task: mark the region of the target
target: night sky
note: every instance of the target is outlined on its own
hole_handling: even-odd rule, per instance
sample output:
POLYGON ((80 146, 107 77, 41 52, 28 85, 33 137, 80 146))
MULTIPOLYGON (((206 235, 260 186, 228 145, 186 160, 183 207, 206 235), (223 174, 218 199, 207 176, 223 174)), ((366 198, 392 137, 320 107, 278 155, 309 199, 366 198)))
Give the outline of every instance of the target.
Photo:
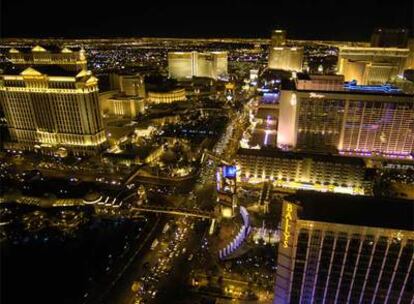
POLYGON ((414 32, 414 0, 360 0, 356 1, 332 0, 269 0, 265 1, 259 0, 242 1, 232 0, 195 0, 191 1, 157 0, 100 0, 1 0, 1 36, 6 37, 64 37, 68 38, 85 37, 137 37, 141 36, 170 37, 269 37, 271 29, 279 27, 287 29, 289 38, 352 40, 368 40, 373 28, 378 26, 387 27, 405 27, 414 32))

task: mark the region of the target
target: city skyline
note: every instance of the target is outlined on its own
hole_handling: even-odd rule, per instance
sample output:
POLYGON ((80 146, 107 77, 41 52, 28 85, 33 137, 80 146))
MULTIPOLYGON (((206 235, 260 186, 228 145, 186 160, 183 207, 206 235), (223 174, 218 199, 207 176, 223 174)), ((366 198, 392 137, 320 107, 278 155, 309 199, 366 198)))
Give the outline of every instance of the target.
POLYGON ((388 2, 379 0, 371 0, 353 4, 341 5, 333 1, 320 0, 316 1, 278 1, 273 3, 268 1, 250 2, 237 0, 213 1, 197 7, 186 1, 176 2, 125 2, 118 5, 103 5, 97 1, 74 1, 63 10, 55 11, 58 9, 51 0, 33 1, 19 1, 3 0, 1 4, 2 15, 0 35, 4 37, 62 37, 66 38, 113 37, 186 37, 191 38, 214 37, 267 38, 273 28, 283 28, 288 30, 289 38, 298 39, 351 40, 367 41, 375 27, 393 28, 406 28, 414 33, 414 6, 411 1, 397 0, 390 6, 388 2), (31 23, 30 27, 26 27, 26 22, 31 23))
POLYGON ((151 2, 89 2, 21 1, 17 4, 2 1, 0 60, 0 298, 2 304, 38 303, 49 304, 204 304, 223 303, 286 304, 343 303, 414 304, 414 40, 411 16, 413 4, 375 0, 344 4, 337 1, 280 1, 272 3, 222 0, 203 3, 151 2))

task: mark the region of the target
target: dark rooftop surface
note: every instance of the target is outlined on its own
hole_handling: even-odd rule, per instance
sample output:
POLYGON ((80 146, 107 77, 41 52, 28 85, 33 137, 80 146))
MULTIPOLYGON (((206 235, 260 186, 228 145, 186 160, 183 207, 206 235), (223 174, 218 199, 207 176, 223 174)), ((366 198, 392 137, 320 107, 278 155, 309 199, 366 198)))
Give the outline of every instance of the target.
POLYGON ((299 218, 305 220, 310 220, 323 222, 336 223, 360 226, 379 227, 384 228, 408 230, 414 230, 414 202, 407 200, 391 199, 363 196, 355 196, 343 194, 313 192, 307 191, 298 191, 297 193, 286 198, 289 200, 298 201, 303 208, 299 213, 299 218))
POLYGON ((332 93, 333 94, 354 95, 369 95, 386 96, 393 97, 391 96, 400 97, 410 97, 410 98, 414 97, 414 95, 412 94, 404 93, 403 91, 397 92, 398 91, 391 92, 387 92, 385 89, 384 91, 378 90, 379 91, 371 90, 359 90, 358 88, 352 89, 347 89, 345 86, 345 89, 336 91, 334 90, 310 90, 312 89, 304 90, 296 90, 299 92, 310 92, 328 94, 332 93))
POLYGON ((279 149, 244 149, 242 148, 238 150, 238 155, 253 155, 257 156, 278 158, 291 159, 299 159, 310 158, 316 161, 328 162, 335 163, 341 163, 353 165, 365 166, 365 162, 362 158, 354 157, 348 157, 336 155, 321 153, 295 152, 278 150, 279 149))
MULTIPOLYGON (((31 68, 43 74, 45 74, 51 76, 70 76, 74 77, 80 72, 78 71, 73 71, 67 70, 57 65, 32 65, 31 68)), ((7 68, 6 68, 3 73, 5 75, 18 75, 29 67, 30 66, 11 66, 7 68)))

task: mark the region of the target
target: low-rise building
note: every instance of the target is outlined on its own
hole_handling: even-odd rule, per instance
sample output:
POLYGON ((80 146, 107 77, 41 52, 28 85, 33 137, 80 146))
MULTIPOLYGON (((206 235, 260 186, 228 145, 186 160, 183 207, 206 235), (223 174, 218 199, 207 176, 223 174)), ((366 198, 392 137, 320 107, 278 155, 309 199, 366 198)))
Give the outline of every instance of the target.
POLYGON ((128 96, 119 94, 115 91, 109 91, 100 94, 99 96, 102 114, 104 116, 116 116, 133 119, 139 114, 145 113, 145 99, 138 96, 128 96))
POLYGON ((366 165, 363 159, 354 157, 345 157, 326 154, 307 153, 272 150, 244 149, 239 149, 237 156, 237 163, 240 170, 239 177, 242 181, 250 183, 257 183, 267 181, 271 181, 276 186, 290 188, 315 190, 325 192, 337 192, 355 194, 371 194, 373 185, 372 171, 366 165))
POLYGON ((179 101, 185 101, 186 99, 186 92, 184 88, 177 88, 175 89, 159 91, 149 91, 148 93, 147 100, 149 104, 153 103, 157 104, 164 103, 171 103, 179 101))

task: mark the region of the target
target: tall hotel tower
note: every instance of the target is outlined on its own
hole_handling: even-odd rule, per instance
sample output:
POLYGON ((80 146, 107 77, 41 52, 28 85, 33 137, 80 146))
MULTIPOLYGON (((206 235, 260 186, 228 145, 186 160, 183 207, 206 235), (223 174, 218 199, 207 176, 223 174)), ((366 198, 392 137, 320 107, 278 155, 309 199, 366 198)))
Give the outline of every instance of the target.
POLYGON ((206 77, 216 79, 222 77, 227 77, 228 60, 228 56, 227 52, 210 52, 206 53, 194 52, 168 52, 168 59, 169 77, 176 79, 188 79, 194 77, 206 77))
POLYGON ((351 81, 355 80, 358 84, 365 85, 374 85, 383 84, 395 78, 398 74, 402 74, 409 55, 409 48, 401 48, 389 47, 385 48, 381 47, 354 47, 346 46, 339 48, 338 61, 338 73, 345 75, 345 81, 351 81))
POLYGON ((312 193, 308 191, 298 193, 292 197, 287 197, 283 204, 281 224, 281 239, 279 244, 274 304, 350 303, 413 304, 414 298, 413 282, 414 278, 414 236, 412 216, 414 210, 411 202, 403 200, 388 200, 358 196, 312 193))
POLYGON ((337 76, 326 76, 326 79, 316 79, 312 76, 298 74, 298 78, 292 88, 287 86, 281 90, 277 144, 280 148, 294 148, 302 150, 318 150, 337 149, 340 153, 366 156, 399 157, 410 158, 414 148, 414 96, 389 85, 379 86, 360 86, 353 83, 344 84, 337 76))
POLYGON ((63 148, 75 154, 88 154, 95 153, 101 149, 106 141, 103 122, 101 117, 98 96, 98 80, 86 68, 86 58, 83 50, 75 51, 65 48, 57 52, 51 52, 37 45, 28 53, 11 48, 9 55, 13 65, 0 76, 0 100, 4 110, 11 141, 6 147, 14 149, 52 151, 63 148))
POLYGON ((282 30, 274 30, 271 37, 269 55, 268 65, 269 69, 277 69, 284 70, 300 72, 302 69, 304 51, 303 47, 292 47, 286 46, 286 31, 282 30))

